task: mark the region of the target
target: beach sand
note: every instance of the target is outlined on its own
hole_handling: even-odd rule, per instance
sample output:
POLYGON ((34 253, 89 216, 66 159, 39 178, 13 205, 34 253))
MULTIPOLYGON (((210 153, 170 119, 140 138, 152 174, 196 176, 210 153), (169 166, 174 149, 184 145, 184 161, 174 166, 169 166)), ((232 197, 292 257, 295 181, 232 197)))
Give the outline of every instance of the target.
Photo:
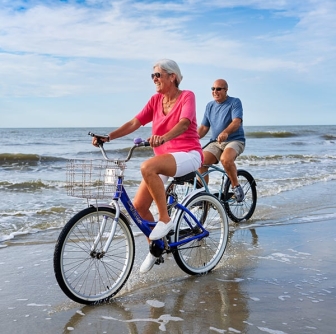
MULTIPOLYGON (((53 256, 54 244, 59 231, 17 237, 0 249, 0 333, 146 333, 270 333, 274 334, 289 333, 334 333, 336 324, 335 316, 336 296, 336 230, 335 205, 330 197, 325 197, 326 187, 312 185, 304 193, 299 190, 280 196, 259 200, 257 209, 262 220, 262 225, 258 220, 238 226, 234 226, 230 241, 220 265, 210 274, 199 277, 188 276, 178 268, 171 256, 161 266, 156 266, 147 274, 139 275, 139 267, 147 252, 146 242, 143 237, 136 237, 137 249, 134 269, 128 283, 111 303, 95 306, 85 306, 72 302, 61 291, 54 277, 53 266, 53 256), (313 201, 317 195, 323 198, 323 206, 313 201), (265 208, 274 208, 274 219, 265 208)), ((329 189, 335 193, 335 185, 330 184, 329 189)))

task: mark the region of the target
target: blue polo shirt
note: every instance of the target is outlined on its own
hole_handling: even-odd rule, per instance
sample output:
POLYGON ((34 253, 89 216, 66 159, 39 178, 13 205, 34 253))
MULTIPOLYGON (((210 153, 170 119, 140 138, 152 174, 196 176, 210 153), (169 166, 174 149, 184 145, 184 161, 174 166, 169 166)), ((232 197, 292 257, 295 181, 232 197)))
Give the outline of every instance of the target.
MULTIPOLYGON (((239 118, 243 120, 243 111, 242 104, 239 98, 236 98, 228 96, 226 100, 222 103, 218 103, 214 101, 209 102, 206 107, 204 116, 201 124, 207 127, 209 127, 212 133, 211 136, 211 140, 215 140, 222 131, 231 123, 234 118, 239 118)), ((228 136, 227 141, 235 141, 233 140, 241 141, 245 143, 245 137, 242 122, 238 130, 228 136)))

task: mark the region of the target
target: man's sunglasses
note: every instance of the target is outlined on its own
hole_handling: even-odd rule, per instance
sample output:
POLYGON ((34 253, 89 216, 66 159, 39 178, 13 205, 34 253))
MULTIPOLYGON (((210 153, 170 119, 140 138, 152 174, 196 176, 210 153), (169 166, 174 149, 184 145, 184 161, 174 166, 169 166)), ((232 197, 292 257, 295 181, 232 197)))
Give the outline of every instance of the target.
POLYGON ((218 87, 211 87, 212 92, 213 91, 217 90, 215 91, 221 91, 222 89, 226 90, 226 88, 218 87))

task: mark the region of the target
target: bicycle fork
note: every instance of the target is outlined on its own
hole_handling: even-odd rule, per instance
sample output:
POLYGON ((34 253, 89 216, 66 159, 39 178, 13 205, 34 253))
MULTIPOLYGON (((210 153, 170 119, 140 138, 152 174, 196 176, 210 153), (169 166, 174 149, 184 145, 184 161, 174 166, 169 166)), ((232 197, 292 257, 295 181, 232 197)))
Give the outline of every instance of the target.
POLYGON ((97 252, 96 250, 98 245, 102 239, 106 226, 108 217, 104 216, 97 236, 95 239, 91 248, 91 252, 90 253, 91 257, 95 257, 98 259, 102 258, 106 253, 110 246, 113 239, 114 238, 120 214, 120 209, 119 205, 114 205, 116 212, 115 217, 113 220, 111 230, 109 234, 108 238, 101 252, 97 252))

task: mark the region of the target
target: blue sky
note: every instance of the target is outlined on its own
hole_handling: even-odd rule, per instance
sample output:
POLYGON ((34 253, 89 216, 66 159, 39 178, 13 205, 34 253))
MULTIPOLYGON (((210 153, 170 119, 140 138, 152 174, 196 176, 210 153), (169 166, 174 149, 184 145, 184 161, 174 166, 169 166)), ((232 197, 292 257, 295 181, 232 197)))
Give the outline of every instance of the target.
POLYGON ((0 0, 0 127, 29 127, 118 126, 132 118, 144 105, 156 90, 150 77, 153 63, 160 58, 171 58, 178 62, 184 78, 179 88, 195 91, 197 102, 197 115, 200 122, 207 102, 212 99, 210 87, 217 78, 227 79, 229 86, 228 94, 241 99, 244 110, 244 124, 248 126, 259 125, 291 125, 336 124, 336 0, 254 0, 120 1, 90 0, 86 1, 16 0, 0 0))

